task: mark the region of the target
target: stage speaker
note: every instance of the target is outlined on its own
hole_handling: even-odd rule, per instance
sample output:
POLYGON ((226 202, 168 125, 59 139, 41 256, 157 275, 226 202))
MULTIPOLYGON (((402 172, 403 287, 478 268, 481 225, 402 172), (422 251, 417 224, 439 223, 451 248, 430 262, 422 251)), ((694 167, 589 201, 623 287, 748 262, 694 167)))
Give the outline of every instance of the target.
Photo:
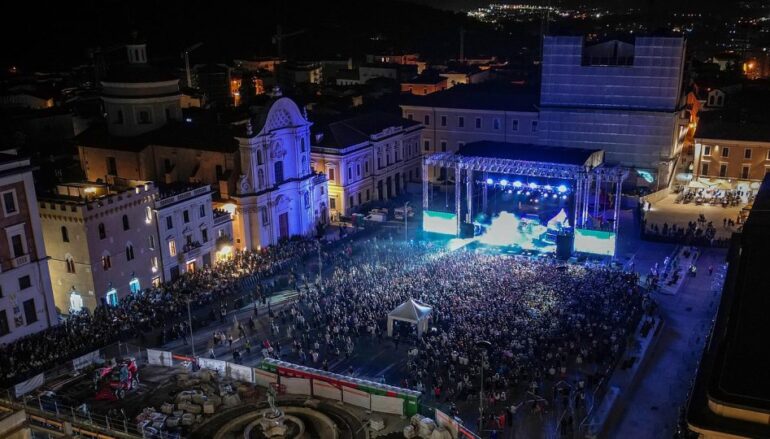
POLYGON ((571 256, 573 248, 574 242, 574 233, 569 233, 567 234, 561 234, 557 235, 556 244, 556 253, 557 259, 562 260, 568 260, 571 256))
POLYGON ((460 238, 473 238, 474 234, 474 226, 473 224, 463 223, 465 222, 461 223, 460 232, 460 238))

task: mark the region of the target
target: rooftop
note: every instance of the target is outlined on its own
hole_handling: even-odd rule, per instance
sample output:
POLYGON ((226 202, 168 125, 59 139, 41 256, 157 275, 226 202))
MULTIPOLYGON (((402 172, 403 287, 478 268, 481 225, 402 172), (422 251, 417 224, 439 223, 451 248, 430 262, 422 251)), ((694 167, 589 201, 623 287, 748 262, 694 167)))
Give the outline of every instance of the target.
POLYGON ((704 111, 699 113, 699 123, 694 137, 701 139, 722 139, 751 141, 770 142, 770 110, 767 106, 767 102, 770 101, 770 87, 762 86, 747 86, 740 91, 728 96, 725 103, 725 108, 720 110, 704 111))
POLYGON ((438 92, 423 96, 403 95, 401 102, 402 106, 444 108, 471 109, 506 111, 536 112, 539 101, 539 91, 530 87, 498 82, 486 82, 481 84, 457 85, 447 90, 438 92))
POLYGON ((177 80, 178 77, 147 64, 128 64, 111 68, 103 82, 126 83, 144 83, 159 82, 177 80))
POLYGON ((371 137, 390 127, 398 127, 405 129, 420 125, 418 122, 409 120, 396 115, 382 112, 373 112, 362 115, 348 118, 327 123, 317 123, 314 128, 318 127, 314 134, 322 134, 322 138, 313 144, 316 146, 328 148, 343 148, 369 141, 371 137))
POLYGON ((455 155, 470 157, 495 158, 536 162, 553 163, 569 165, 577 165, 581 166, 587 163, 590 157, 601 150, 565 147, 549 146, 533 144, 512 143, 491 141, 478 141, 463 145, 455 155))
POLYGON ((105 125, 94 125, 79 135, 75 137, 74 142, 80 146, 138 152, 150 145, 156 145, 221 152, 236 152, 239 146, 233 135, 233 130, 230 126, 205 123, 190 123, 173 121, 158 129, 142 135, 131 137, 122 137, 110 135, 105 125))
POLYGON ((770 257, 770 177, 766 177, 762 184, 742 233, 734 235, 729 258, 729 267, 715 326, 708 347, 703 356, 688 410, 688 423, 698 429, 723 432, 742 437, 770 437, 770 426, 767 421, 770 410, 770 380, 767 373, 770 368, 770 351, 766 348, 770 325, 765 312, 770 306, 770 279, 766 274, 767 261, 770 257), (724 410, 718 415, 708 404, 720 405, 724 410), (741 416, 740 411, 751 416, 756 422, 734 417, 741 416))

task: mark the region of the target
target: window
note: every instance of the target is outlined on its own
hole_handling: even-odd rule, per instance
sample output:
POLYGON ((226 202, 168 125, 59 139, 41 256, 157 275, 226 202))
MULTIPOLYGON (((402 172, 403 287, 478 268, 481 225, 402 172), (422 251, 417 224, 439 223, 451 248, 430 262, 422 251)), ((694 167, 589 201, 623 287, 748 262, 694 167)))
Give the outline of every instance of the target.
POLYGON ((199 216, 200 218, 204 218, 206 215, 206 209, 204 204, 201 204, 199 207, 199 216))
POLYGON ((360 164, 361 163, 357 164, 356 168, 357 172, 357 176, 360 177, 361 175, 361 168, 360 164))
POLYGON ((464 118, 463 116, 459 116, 458 119, 458 126, 459 128, 463 128, 464 126, 464 118))
POLYGON ((188 210, 184 210, 183 213, 183 222, 185 223, 189 223, 190 219, 189 216, 189 212, 188 210))
POLYGON ((148 205, 145 209, 145 220, 147 224, 150 224, 152 220, 152 210, 148 205))
POLYGON ((166 158, 165 158, 163 162, 164 164, 164 172, 166 173, 170 173, 173 169, 173 165, 170 159, 166 158))
POLYGON ((382 168, 381 161, 381 157, 378 157, 377 160, 377 165, 378 169, 381 169, 382 168))
POLYGON ((278 161, 274 163, 274 168, 275 180, 276 184, 280 184, 283 183, 284 179, 283 167, 283 163, 282 161, 278 161))
POLYGON ((202 230, 201 228, 201 234, 203 243, 204 243, 208 242, 209 238, 208 237, 208 233, 207 229, 203 228, 202 230))
POLYGON ((747 159, 751 159, 752 157, 752 150, 751 148, 748 148, 744 149, 744 158, 747 159))
POLYGON ((351 180, 352 180, 353 176, 352 178, 352 167, 348 167, 348 179, 351 180))
POLYGON ((495 130, 499 130, 500 128, 500 120, 496 118, 493 121, 493 129, 495 130))
POLYGON ((328 171, 328 177, 330 181, 335 181, 335 169, 333 168, 329 168, 328 171))
POLYGON ((266 207, 262 207, 260 208, 261 212, 262 220, 263 225, 268 225, 270 221, 269 222, 270 219, 267 208, 266 207))
POLYGON ((148 245, 151 250, 154 250, 155 248, 155 242, 154 235, 149 235, 148 238, 148 245))
POLYGON ((446 127, 447 125, 447 117, 445 116, 441 116, 441 125, 442 127, 446 127))
POLYGON ((430 149, 430 141, 428 140, 424 140, 424 151, 429 151, 430 149))
POLYGON ((177 253, 175 240, 173 239, 168 241, 168 247, 170 256, 174 257, 177 253))
POLYGON ((729 151, 730 151, 729 147, 723 147, 721 153, 721 157, 729 157, 729 151))
POLYGON ((257 150, 257 163, 258 165, 262 165, 263 164, 263 160, 261 150, 257 150))
POLYGON ((64 242, 69 242, 68 231, 67 227, 66 226, 62 226, 61 229, 61 234, 63 243, 64 242))
POLYGON ((76 273, 75 264, 74 260, 71 256, 67 256, 65 259, 66 269, 68 273, 72 273, 72 274, 76 273))
POLYGON ((258 172, 258 186, 260 190, 265 185, 264 178, 264 173, 262 169, 259 169, 258 172))
POLYGON ((429 126, 430 124, 430 117, 429 115, 425 115, 424 118, 424 125, 429 126))
POLYGON ((191 234, 186 234, 185 237, 185 244, 189 246, 190 244, 191 246, 193 242, 193 238, 191 234))
POLYGON ((722 177, 726 177, 727 173, 727 164, 723 163, 721 164, 720 165, 719 176, 722 177))
POLYGON ((767 151, 766 160, 770 160, 770 150, 767 151))
POLYGON ((23 305, 26 323, 28 326, 38 321, 37 313, 35 307, 34 299, 30 299, 23 302, 23 305))
POLYGON ((115 122, 113 123, 118 124, 123 124, 123 114, 122 110, 118 110, 116 113, 115 122))
POLYGON ((167 216, 166 219, 167 230, 172 229, 173 227, 173 220, 172 216, 167 216))
POLYGON ((413 120, 413 114, 411 113, 407 113, 406 116, 407 119, 409 120, 413 120))
POLYGON ((711 146, 709 145, 704 145, 703 148, 703 155, 706 156, 711 156, 711 146))
POLYGON ((306 147, 305 143, 305 139, 303 136, 300 140, 300 148, 301 152, 305 152, 306 147))
POLYGON ((724 97, 722 95, 718 95, 720 96, 717 96, 717 106, 722 106, 723 104, 724 97))
POLYGON ((702 163, 701 166, 701 175, 708 175, 709 173, 709 163, 702 163))
POLYGON ((29 275, 26 275, 19 278, 18 279, 19 289, 22 290, 31 287, 31 279, 29 275))
POLYGON ((354 198, 351 194, 351 196, 349 196, 349 204, 348 208, 352 208, 354 205, 354 198))
POLYGON ((366 191, 366 200, 367 202, 370 201, 370 191, 368 188, 366 191))
POLYGON ((357 200, 359 205, 362 204, 362 196, 360 191, 357 195, 357 200))
POLYGON ((714 95, 710 95, 708 98, 708 105, 710 106, 714 105, 714 95))
POLYGON ((125 251, 127 261, 130 261, 134 259, 134 249, 132 244, 127 244, 125 251))
POLYGON ((150 124, 151 120, 149 111, 145 110, 140 110, 138 116, 138 123, 141 124, 150 124))
POLYGON ((741 178, 743 179, 747 179, 749 178, 750 170, 750 165, 743 165, 742 167, 741 174, 741 178))
POLYGON ((10 333, 8 322, 7 315, 5 310, 0 310, 0 336, 2 336, 6 335, 10 333))
POLYGON ((13 235, 11 239, 14 257, 17 258, 22 256, 25 254, 24 243, 21 234, 13 235))
POLYGON ((106 158, 107 164, 107 173, 108 175, 117 176, 118 174, 116 161, 115 157, 108 157, 106 158))
POLYGON ((445 141, 441 141, 441 150, 442 152, 446 152, 447 148, 447 142, 445 141))
POLYGON ((475 121, 475 125, 476 129, 481 129, 482 127, 482 119, 480 118, 476 118, 475 121))
POLYGON ((106 229, 104 223, 99 223, 98 227, 98 231, 99 239, 105 239, 106 237, 106 229))
POLYGON ((519 121, 517 120, 512 120, 512 131, 518 131, 519 127, 519 121))
POLYGON ((330 198, 329 200, 329 204, 331 209, 336 209, 336 199, 334 198, 330 198))
POLYGON ((369 172, 369 165, 367 160, 365 163, 365 173, 368 174, 369 172))
POLYGON ((130 229, 129 220, 127 215, 123 215, 122 218, 122 222, 123 230, 126 231, 130 229))
POLYGON ((10 190, 12 191, 7 191, 3 193, 3 205, 4 211, 6 216, 18 213, 17 202, 15 190, 10 190))
POLYGON ((531 128, 532 126, 532 132, 537 132, 538 128, 538 121, 534 120, 536 121, 532 121, 531 128))
POLYGON ((102 256, 102 266, 104 271, 110 270, 111 266, 111 258, 109 254, 106 254, 102 256))

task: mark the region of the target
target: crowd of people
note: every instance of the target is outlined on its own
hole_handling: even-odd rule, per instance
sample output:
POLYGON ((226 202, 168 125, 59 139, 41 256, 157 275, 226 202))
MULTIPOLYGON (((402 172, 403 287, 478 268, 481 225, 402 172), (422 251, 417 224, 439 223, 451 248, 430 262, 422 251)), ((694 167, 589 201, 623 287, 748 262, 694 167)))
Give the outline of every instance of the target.
MULTIPOLYGON (((240 292, 243 279, 249 277, 264 279, 280 271, 299 264, 304 257, 317 249, 317 241, 312 239, 293 239, 281 244, 253 252, 236 252, 231 260, 219 263, 214 267, 206 267, 191 273, 186 273, 176 280, 157 288, 150 288, 138 294, 132 294, 122 298, 117 306, 99 305, 91 314, 86 310, 70 314, 63 323, 0 347, 0 387, 6 387, 71 359, 120 340, 138 339, 143 341, 148 334, 154 331, 161 333, 161 343, 170 338, 181 337, 189 331, 185 323, 188 300, 192 309, 209 306, 217 312, 227 311, 227 299, 240 292)), ((257 296, 260 292, 257 284, 254 292, 257 296)))
MULTIPOLYGON (((686 227, 674 223, 670 225, 666 222, 662 224, 648 223, 646 219, 642 219, 642 236, 647 239, 658 241, 674 242, 689 245, 693 245, 717 247, 724 247, 729 243, 729 239, 721 236, 717 236, 717 229, 713 222, 708 220, 702 214, 694 221, 689 221, 686 227)), ((733 230, 736 225, 735 221, 725 218, 722 226, 724 229, 733 230)))
POLYGON ((411 297, 432 307, 431 329, 418 341, 413 326, 399 324, 392 340, 396 347, 408 345, 408 370, 401 382, 389 383, 424 391, 440 402, 459 403, 478 393, 480 367, 478 341, 489 341, 485 379, 489 398, 490 415, 508 406, 514 401, 533 400, 533 410, 543 410, 542 402, 567 392, 570 400, 584 400, 587 386, 597 381, 619 358, 642 315, 652 307, 650 298, 637 287, 637 274, 599 266, 568 265, 556 261, 480 253, 463 250, 451 252, 423 243, 375 242, 367 244, 372 250, 339 259, 333 273, 319 285, 308 283, 300 287, 300 299, 295 305, 271 316, 269 324, 272 340, 289 339, 283 348, 264 340, 265 354, 328 370, 330 363, 355 356, 359 348, 383 340, 388 312, 411 297))

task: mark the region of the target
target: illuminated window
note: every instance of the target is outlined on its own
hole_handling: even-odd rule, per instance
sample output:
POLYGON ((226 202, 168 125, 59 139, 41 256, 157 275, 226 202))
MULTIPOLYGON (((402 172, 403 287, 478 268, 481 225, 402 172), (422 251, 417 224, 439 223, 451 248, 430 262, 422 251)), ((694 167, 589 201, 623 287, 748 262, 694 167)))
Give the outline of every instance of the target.
POLYGON ((108 254, 106 254, 102 256, 102 266, 104 271, 110 270, 111 266, 111 256, 108 254))
POLYGON ((173 257, 176 256, 177 253, 175 240, 171 239, 173 240, 169 240, 168 243, 169 255, 173 257))

